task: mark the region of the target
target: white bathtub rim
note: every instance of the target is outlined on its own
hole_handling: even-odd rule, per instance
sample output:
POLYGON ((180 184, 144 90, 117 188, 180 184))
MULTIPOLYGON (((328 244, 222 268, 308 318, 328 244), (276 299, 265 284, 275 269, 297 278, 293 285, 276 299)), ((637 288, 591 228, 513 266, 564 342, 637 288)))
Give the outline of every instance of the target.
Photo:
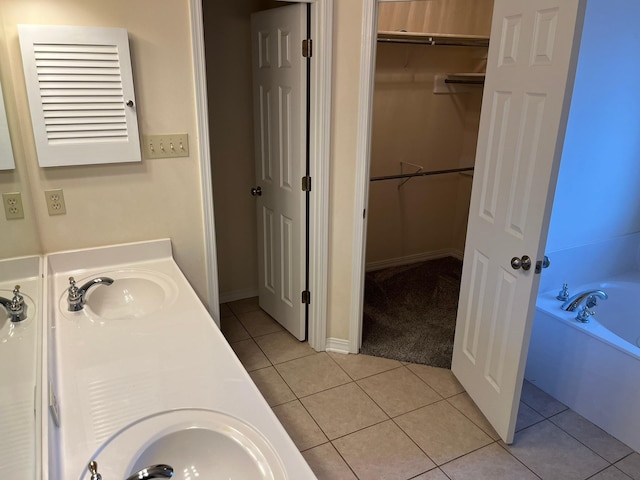
MULTIPOLYGON (((589 335, 605 343, 621 352, 634 358, 640 361, 640 348, 617 335, 598 321, 598 314, 596 308, 596 313, 588 323, 582 323, 575 319, 577 312, 566 312, 560 309, 561 302, 555 298, 558 292, 549 291, 539 295, 536 305, 536 310, 549 316, 558 321, 566 324, 582 333, 589 335)), ((610 279, 600 282, 595 282, 580 286, 576 291, 583 291, 589 289, 604 289, 606 292, 606 285, 614 283, 640 283, 640 272, 630 272, 615 278, 610 279)))

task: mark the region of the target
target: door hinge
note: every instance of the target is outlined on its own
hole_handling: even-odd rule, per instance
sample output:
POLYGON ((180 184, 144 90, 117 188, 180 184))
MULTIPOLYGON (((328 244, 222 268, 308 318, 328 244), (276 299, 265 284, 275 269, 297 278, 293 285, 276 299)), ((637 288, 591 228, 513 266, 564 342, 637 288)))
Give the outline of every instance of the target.
POLYGON ((304 39, 302 42, 302 54, 304 58, 311 58, 312 56, 312 39, 304 39))
POLYGON ((301 186, 303 192, 310 192, 311 190, 311 177, 309 176, 306 176, 302 177, 302 183, 301 181, 302 186, 302 188, 301 186))
POLYGON ((302 296, 301 294, 303 304, 310 304, 310 295, 311 297, 310 291, 306 290, 304 291, 302 291, 302 296))
POLYGON ((540 274, 543 268, 548 268, 550 265, 550 261, 549 257, 545 255, 543 260, 538 260, 536 263, 535 272, 536 274, 540 274))

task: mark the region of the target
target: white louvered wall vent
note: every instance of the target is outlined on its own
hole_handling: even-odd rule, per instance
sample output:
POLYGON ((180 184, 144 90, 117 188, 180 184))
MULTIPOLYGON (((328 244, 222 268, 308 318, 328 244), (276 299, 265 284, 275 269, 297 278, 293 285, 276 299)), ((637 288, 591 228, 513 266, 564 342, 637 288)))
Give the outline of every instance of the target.
POLYGON ((19 25, 19 35, 32 122, 40 167, 54 166, 132 162, 141 161, 141 155, 135 107, 135 101, 127 31, 119 28, 19 25))

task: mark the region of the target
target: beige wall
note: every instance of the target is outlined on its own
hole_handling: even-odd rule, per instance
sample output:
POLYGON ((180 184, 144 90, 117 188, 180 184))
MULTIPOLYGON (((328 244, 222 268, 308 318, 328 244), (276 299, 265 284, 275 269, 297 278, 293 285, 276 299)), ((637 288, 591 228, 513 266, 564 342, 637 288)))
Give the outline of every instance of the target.
POLYGON ((362 1, 338 1, 334 4, 332 129, 330 199, 328 281, 328 306, 327 311, 328 337, 343 339, 349 338, 350 311, 352 294, 351 287, 352 276, 355 190, 359 95, 360 81, 359 75, 362 34, 362 1))
POLYGON ((440 0, 436 1, 409 1, 380 3, 379 12, 379 31, 393 31, 404 30, 412 32, 477 35, 489 35, 493 8, 493 0, 440 0))
MULTIPOLYGON (((382 43, 378 45, 374 90, 371 177, 415 172, 418 168, 407 165, 401 166, 401 161, 423 166, 423 172, 474 166, 482 91, 481 87, 456 87, 459 93, 433 94, 435 75, 450 72, 481 72, 485 70, 487 49, 382 43)), ((435 176, 412 178, 399 188, 400 180, 370 182, 366 257, 367 265, 381 266, 434 256, 462 253, 465 237, 465 229, 458 228, 461 223, 466 226, 470 188, 469 178, 457 173, 435 176), (467 199, 466 207, 458 194, 467 199)))
POLYGON ((164 0, 161 5, 155 0, 113 0, 106 2, 79 0, 0 0, 2 84, 10 99, 7 103, 17 166, 16 172, 0 173, 1 191, 21 190, 24 196, 26 221, 0 221, 0 258, 29 253, 39 253, 166 237, 171 237, 176 260, 202 299, 207 300, 201 188, 197 149, 196 120, 189 9, 188 0, 164 0), (160 159, 134 164, 48 168, 38 168, 25 90, 16 25, 21 23, 125 27, 129 32, 140 134, 184 132, 190 135, 191 157, 179 159, 160 159), (43 191, 50 188, 63 188, 68 213, 63 216, 48 216, 43 191))

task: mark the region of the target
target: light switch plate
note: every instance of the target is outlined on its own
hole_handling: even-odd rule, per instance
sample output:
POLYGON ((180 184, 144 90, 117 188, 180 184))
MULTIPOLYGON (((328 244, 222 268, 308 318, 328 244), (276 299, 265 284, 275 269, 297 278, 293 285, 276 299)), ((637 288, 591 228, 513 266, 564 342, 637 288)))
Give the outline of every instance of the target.
POLYGON ((144 157, 148 159, 158 158, 189 157, 188 133, 179 133, 177 134, 149 135, 143 135, 143 147, 144 157))

